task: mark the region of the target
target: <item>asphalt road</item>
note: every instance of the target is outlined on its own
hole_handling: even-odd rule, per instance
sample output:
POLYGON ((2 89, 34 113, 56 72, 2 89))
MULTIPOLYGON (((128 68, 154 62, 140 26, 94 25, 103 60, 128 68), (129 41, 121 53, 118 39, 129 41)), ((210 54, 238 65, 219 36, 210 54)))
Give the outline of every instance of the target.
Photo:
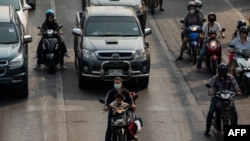
MULTIPOLYGON (((102 112, 103 105, 98 103, 98 99, 105 97, 107 91, 112 87, 111 83, 107 83, 93 82, 91 87, 84 89, 78 89, 77 71, 74 65, 73 40, 72 32, 75 22, 75 16, 77 11, 81 10, 81 0, 63 0, 57 1, 46 0, 42 1, 37 1, 37 10, 29 12, 29 33, 33 38, 33 42, 29 44, 29 87, 30 95, 28 99, 22 100, 15 99, 13 96, 9 96, 9 90, 5 91, 0 98, 0 141, 103 141, 106 126, 107 114, 102 112), (37 26, 41 25, 45 17, 44 14, 45 10, 51 7, 55 9, 57 18, 63 25, 64 36, 66 45, 72 58, 65 58, 67 70, 59 70, 54 74, 50 74, 44 66, 42 70, 34 71, 33 68, 36 62, 32 57, 35 53, 40 37, 37 35, 38 31, 37 26)), ((186 12, 186 3, 189 1, 164 0, 163 5, 165 12, 156 11, 154 17, 148 13, 148 21, 147 26, 153 29, 153 34, 145 38, 150 43, 151 63, 150 81, 147 89, 137 91, 134 87, 127 85, 128 89, 135 90, 139 96, 137 103, 137 115, 143 119, 144 125, 143 130, 139 133, 140 141, 163 141, 167 140, 176 141, 219 141, 224 139, 212 129, 212 135, 207 138, 203 136, 205 125, 207 111, 210 103, 210 98, 206 95, 207 91, 204 85, 212 75, 203 65, 202 72, 197 73, 189 57, 185 55, 183 61, 176 62, 175 59, 178 56, 181 43, 180 35, 181 25, 178 20, 182 19, 186 12)), ((213 10, 218 16, 218 20, 225 29, 227 38, 221 41, 224 48, 223 60, 227 63, 227 56, 226 49, 236 25, 237 20, 244 18, 249 18, 250 4, 249 0, 211 0, 207 1, 203 0, 204 15, 213 10)), ((236 98, 236 103, 240 124, 250 124, 249 116, 250 112, 248 106, 249 98, 242 96, 236 98)))

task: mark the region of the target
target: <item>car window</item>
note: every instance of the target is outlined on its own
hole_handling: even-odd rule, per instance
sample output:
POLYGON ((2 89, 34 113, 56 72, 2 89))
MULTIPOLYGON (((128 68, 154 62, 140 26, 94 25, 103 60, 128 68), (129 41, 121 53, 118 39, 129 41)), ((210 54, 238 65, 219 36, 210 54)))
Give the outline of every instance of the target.
POLYGON ((15 10, 18 11, 20 10, 20 7, 19 0, 0 0, 0 5, 6 5, 7 6, 12 5, 15 10))
POLYGON ((4 44, 17 43, 18 41, 18 35, 14 24, 12 23, 0 23, 0 44, 4 44))
POLYGON ((88 36, 140 36, 141 34, 140 29, 138 25, 138 23, 134 17, 128 16, 129 17, 123 16, 124 17, 118 16, 107 16, 103 17, 99 16, 92 16, 94 17, 89 17, 87 21, 86 22, 86 26, 85 35, 88 36))

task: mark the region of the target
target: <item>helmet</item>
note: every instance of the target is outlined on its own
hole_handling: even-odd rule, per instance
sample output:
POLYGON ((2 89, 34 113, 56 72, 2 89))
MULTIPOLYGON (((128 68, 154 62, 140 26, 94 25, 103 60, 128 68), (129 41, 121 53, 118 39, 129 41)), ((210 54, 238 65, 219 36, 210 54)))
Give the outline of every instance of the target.
POLYGON ((189 1, 191 2, 188 2, 187 6, 187 10, 190 10, 190 7, 195 7, 195 3, 193 1, 189 1))
POLYGON ((239 30, 240 33, 243 32, 247 33, 248 36, 248 30, 247 26, 241 26, 239 30))
POLYGON ((46 17, 51 16, 55 17, 54 16, 54 10, 50 9, 48 9, 47 11, 46 9, 45 15, 46 17))
POLYGON ((219 63, 218 69, 218 73, 219 77, 224 78, 226 78, 228 72, 228 68, 226 64, 225 63, 221 63, 220 65, 219 63))
POLYGON ((215 18, 215 22, 216 20, 216 14, 214 12, 210 12, 207 17, 208 17, 208 21, 210 16, 214 16, 215 18))
POLYGON ((203 6, 202 2, 199 0, 195 0, 194 2, 196 7, 202 8, 203 6))
POLYGON ((244 20, 239 20, 237 24, 237 28, 239 31, 240 27, 245 26, 246 26, 246 21, 244 20))

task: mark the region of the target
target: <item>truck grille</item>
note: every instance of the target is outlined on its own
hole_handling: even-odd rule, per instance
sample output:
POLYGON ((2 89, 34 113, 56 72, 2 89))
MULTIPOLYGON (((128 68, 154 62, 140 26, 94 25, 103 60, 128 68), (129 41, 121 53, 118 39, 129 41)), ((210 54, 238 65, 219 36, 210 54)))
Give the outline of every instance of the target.
POLYGON ((99 52, 97 56, 98 56, 98 59, 105 60, 128 60, 133 58, 133 53, 131 52, 99 52))
POLYGON ((1 76, 5 75, 6 69, 0 69, 0 76, 1 76))

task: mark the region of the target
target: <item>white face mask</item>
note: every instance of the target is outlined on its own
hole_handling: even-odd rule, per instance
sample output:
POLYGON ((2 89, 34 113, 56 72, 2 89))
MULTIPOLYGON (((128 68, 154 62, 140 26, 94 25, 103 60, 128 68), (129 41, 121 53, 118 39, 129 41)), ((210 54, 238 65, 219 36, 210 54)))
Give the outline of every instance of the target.
POLYGON ((190 14, 194 14, 195 12, 195 10, 189 10, 190 14))

